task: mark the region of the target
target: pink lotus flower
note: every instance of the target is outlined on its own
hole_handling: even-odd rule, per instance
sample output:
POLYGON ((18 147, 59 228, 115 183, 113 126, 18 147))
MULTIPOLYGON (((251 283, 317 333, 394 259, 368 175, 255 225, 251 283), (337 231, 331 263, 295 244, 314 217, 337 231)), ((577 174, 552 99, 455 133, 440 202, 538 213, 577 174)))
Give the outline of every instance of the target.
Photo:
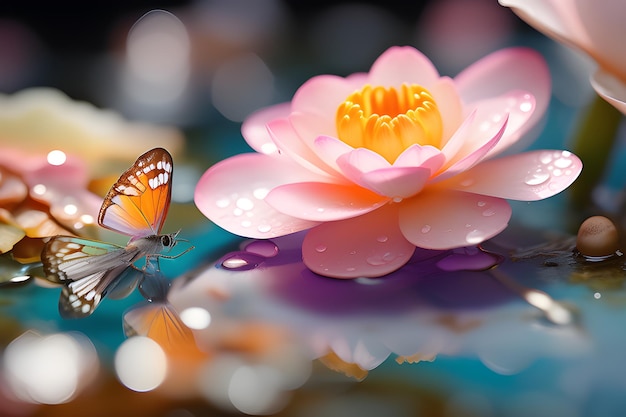
POLYGON ((429 249, 448 249, 478 244, 504 230, 512 213, 506 199, 537 200, 554 195, 569 186, 582 170, 580 159, 566 151, 537 151, 494 159, 490 158, 516 142, 542 117, 551 94, 547 65, 537 53, 526 49, 509 49, 494 53, 466 69, 454 79, 440 76, 430 60, 412 47, 393 47, 380 56, 367 74, 358 73, 345 78, 328 75, 314 77, 300 87, 291 102, 264 109, 248 118, 242 128, 244 138, 258 153, 241 154, 217 163, 204 174, 196 187, 195 204, 211 220, 232 233, 253 238, 271 238, 310 228, 301 247, 306 266, 318 274, 339 278, 372 277, 385 275, 405 265, 417 247, 429 249))
POLYGON ((589 0, 499 0, 500 4, 511 8, 519 17, 538 30, 554 39, 583 51, 596 61, 599 67, 591 77, 591 83, 598 94, 624 114, 626 114, 626 55, 623 42, 626 32, 623 21, 626 14, 626 2, 614 0, 600 2, 589 0))

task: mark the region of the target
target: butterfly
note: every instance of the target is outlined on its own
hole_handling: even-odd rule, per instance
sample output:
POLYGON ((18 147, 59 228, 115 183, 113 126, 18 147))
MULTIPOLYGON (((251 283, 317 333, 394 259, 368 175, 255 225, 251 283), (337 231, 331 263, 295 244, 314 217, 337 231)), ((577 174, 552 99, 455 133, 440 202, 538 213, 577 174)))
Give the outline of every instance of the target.
POLYGON ((173 168, 172 156, 165 149, 155 148, 141 155, 131 167, 122 174, 106 195, 98 215, 98 225, 131 237, 127 245, 123 246, 72 236, 53 236, 43 247, 41 258, 46 279, 63 285, 59 301, 59 312, 63 318, 81 318, 91 315, 107 293, 111 298, 122 298, 130 294, 144 277, 143 270, 133 264, 138 260, 145 257, 147 266, 152 258, 158 266, 158 258, 177 258, 193 248, 174 256, 165 255, 176 245, 178 232, 169 234, 160 234, 170 205, 173 168))

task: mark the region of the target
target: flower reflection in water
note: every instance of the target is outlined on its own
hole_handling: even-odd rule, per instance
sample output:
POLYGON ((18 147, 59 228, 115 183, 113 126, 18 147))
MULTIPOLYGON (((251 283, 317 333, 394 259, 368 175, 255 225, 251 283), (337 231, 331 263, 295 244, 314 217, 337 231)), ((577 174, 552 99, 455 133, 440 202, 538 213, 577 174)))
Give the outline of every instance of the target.
POLYGON ((246 242, 240 250, 225 255, 188 282, 175 282, 169 295, 170 302, 180 310, 191 306, 206 308, 213 319, 209 328, 195 332, 197 337, 208 337, 220 323, 235 320, 261 320, 283 326, 298 336, 313 359, 319 359, 329 367, 361 380, 392 355, 400 363, 434 359, 437 355, 478 356, 490 369, 503 374, 517 373, 539 358, 552 355, 571 356, 586 351, 588 347, 574 321, 569 309, 543 292, 518 284, 517 278, 536 267, 530 262, 518 262, 512 268, 512 261, 494 252, 472 247, 449 250, 418 250, 404 267, 382 280, 366 278, 347 281, 325 278, 312 272, 303 264, 299 248, 304 237, 301 233, 267 241, 246 242), (553 332, 555 324, 563 324, 558 332, 553 332))
MULTIPOLYGON (((202 305, 192 303, 176 307, 167 299, 171 283, 163 275, 158 266, 158 259, 149 259, 139 290, 147 301, 124 314, 124 328, 129 339, 119 348, 116 358, 116 368, 119 379, 129 388, 138 391, 157 389, 174 398, 202 397, 223 410, 243 412, 249 414, 269 414, 279 411, 287 404, 290 391, 300 387, 308 378, 310 371, 310 359, 301 354, 301 346, 293 341, 290 333, 275 325, 250 319, 229 318, 217 311, 218 320, 213 320, 213 312, 202 305)), ((257 251, 268 254, 268 250, 258 247, 257 251)))

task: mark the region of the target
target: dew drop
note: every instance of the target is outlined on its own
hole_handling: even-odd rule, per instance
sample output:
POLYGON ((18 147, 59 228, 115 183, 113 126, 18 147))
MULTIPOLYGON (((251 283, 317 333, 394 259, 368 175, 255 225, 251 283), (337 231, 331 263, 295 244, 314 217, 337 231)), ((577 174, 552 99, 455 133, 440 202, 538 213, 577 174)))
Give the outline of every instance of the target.
POLYGON ((241 226, 245 228, 247 228, 251 226, 252 224, 253 223, 249 220, 244 220, 241 222, 241 226))
POLYGON ((315 210, 319 213, 323 213, 325 210, 325 208, 321 207, 319 207, 315 210))
POLYGON ((399 203, 402 202, 403 198, 401 197, 395 197, 391 200, 395 203, 399 203))
POLYGON ((241 216, 243 214, 243 210, 242 210, 239 208, 235 208, 233 211, 233 215, 236 216, 241 216))
POLYGON ((528 112, 532 110, 533 106, 532 102, 526 101, 520 103, 519 108, 522 112, 528 112))
POLYGON ((460 185, 464 187, 468 187, 474 184, 475 182, 476 181, 472 178, 466 178, 460 182, 460 185))
POLYGON ((320 253, 322 253, 326 251, 327 250, 327 246, 325 245, 319 245, 315 247, 315 250, 320 253))
POLYGON ((271 226, 268 224, 260 224, 257 228, 258 231, 262 233, 266 233, 270 231, 271 230, 271 226))
POLYGON ((424 225, 421 229, 421 233, 429 233, 431 229, 431 226, 429 225, 424 225))
POLYGON ((552 173, 554 176, 558 176, 557 177, 562 175, 562 173, 561 169, 557 169, 559 168, 555 169, 554 169, 552 173))
POLYGON ((347 267, 346 270, 346 272, 353 272, 357 269, 354 267, 347 267))
POLYGON ((266 197, 269 192, 270 191, 266 188, 258 188, 253 191, 253 195, 256 199, 261 200, 262 200, 266 197))
POLYGON ((484 233, 476 229, 475 229, 471 231, 466 235, 466 242, 470 244, 477 244, 482 242, 485 238, 484 233))
POLYGON ((376 240, 381 243, 384 243, 388 241, 388 236, 382 235, 378 237, 377 238, 376 240))
POLYGON ((478 207, 484 207, 486 204, 486 202, 484 201, 478 201, 477 204, 478 207))
POLYGON ((380 266, 385 265, 392 261, 395 257, 394 255, 388 252, 382 256, 378 255, 371 256, 366 259, 367 263, 373 266, 380 266))
POLYGON ((570 167, 572 164, 573 163, 571 159, 570 158, 560 157, 554 161, 554 165, 558 168, 564 169, 570 167))
POLYGON ((482 212, 482 216, 486 217, 490 217, 496 214, 495 210, 494 210, 490 208, 488 209, 487 209, 482 212))
POLYGON ((539 185, 544 183, 550 178, 550 174, 549 173, 544 171, 540 168, 535 171, 535 172, 530 174, 525 178, 525 182, 527 185, 534 186, 539 185))
POLYGON ((252 242, 245 246, 245 251, 251 253, 266 257, 273 257, 277 255, 279 251, 278 247, 275 243, 270 240, 257 240, 252 242))
POLYGON ((218 199, 215 203, 217 207, 221 208, 225 208, 229 206, 230 204, 230 200, 227 198, 220 198, 222 199, 218 199))
POLYGON ((239 209, 247 211, 253 209, 254 207, 254 203, 249 199, 244 197, 240 197, 236 202, 236 205, 239 209))
POLYGON ((547 152, 541 154, 539 159, 542 164, 547 164, 551 163, 553 159, 551 154, 547 152))

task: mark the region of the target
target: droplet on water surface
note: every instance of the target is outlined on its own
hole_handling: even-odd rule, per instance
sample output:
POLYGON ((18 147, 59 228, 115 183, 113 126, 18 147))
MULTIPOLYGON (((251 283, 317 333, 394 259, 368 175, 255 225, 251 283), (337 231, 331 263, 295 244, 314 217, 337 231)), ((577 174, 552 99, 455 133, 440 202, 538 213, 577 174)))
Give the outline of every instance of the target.
POLYGON ((249 252, 236 252, 228 255, 221 261, 220 266, 228 270, 241 271, 253 269, 259 266, 265 259, 265 257, 249 252))

